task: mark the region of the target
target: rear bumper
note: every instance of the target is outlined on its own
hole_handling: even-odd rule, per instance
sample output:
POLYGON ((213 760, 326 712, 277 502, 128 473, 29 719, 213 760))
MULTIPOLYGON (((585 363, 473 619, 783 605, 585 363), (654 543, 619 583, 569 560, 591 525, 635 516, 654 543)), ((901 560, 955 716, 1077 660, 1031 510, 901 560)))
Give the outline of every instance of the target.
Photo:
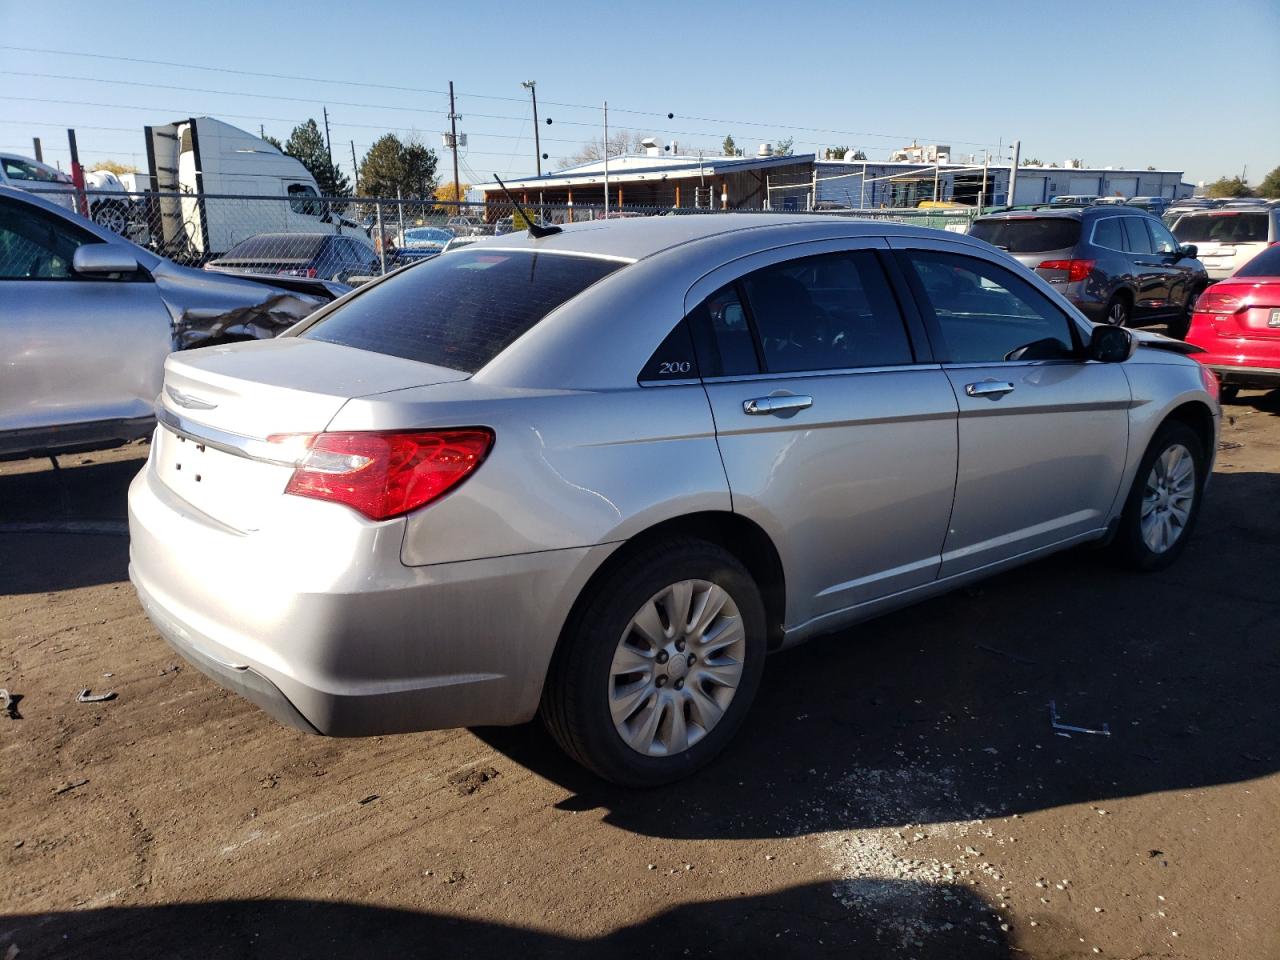
POLYGON ((1280 388, 1280 367, 1266 367, 1223 363, 1211 358, 1202 360, 1219 378, 1221 384, 1251 389, 1271 389, 1280 388))
POLYGON ((147 614, 165 639, 199 670, 292 727, 332 736, 364 736, 454 727, 517 724, 533 718, 546 674, 564 619, 587 578, 614 547, 605 545, 415 567, 400 563, 403 521, 375 524, 342 517, 332 523, 287 524, 246 534, 229 530, 179 498, 155 476, 150 462, 134 481, 129 493, 130 575, 147 614))

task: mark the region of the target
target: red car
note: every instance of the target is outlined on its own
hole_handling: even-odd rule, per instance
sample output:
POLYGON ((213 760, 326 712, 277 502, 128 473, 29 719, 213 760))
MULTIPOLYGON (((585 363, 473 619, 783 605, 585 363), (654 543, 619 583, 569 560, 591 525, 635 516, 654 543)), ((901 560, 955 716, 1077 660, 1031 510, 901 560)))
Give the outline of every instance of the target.
POLYGON ((1197 300, 1186 341, 1207 351, 1194 356, 1220 377, 1222 399, 1231 399, 1240 388, 1269 389, 1280 388, 1280 244, 1273 244, 1251 260, 1230 277, 1207 288, 1197 300))

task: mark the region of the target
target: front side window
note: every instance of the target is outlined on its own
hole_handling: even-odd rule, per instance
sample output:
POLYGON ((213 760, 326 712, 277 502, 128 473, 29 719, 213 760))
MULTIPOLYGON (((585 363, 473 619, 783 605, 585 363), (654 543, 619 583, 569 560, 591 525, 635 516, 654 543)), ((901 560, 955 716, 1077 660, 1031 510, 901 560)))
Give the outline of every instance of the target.
POLYGON ((73 278, 72 263, 76 249, 83 244, 103 242, 97 238, 60 218, 36 207, 6 199, 0 199, 0 279, 12 280, 21 279, 65 280, 73 278))
POLYGON ((1150 235, 1152 244, 1156 253, 1163 254, 1175 254, 1179 249, 1179 244, 1163 224, 1153 219, 1147 219, 1145 222, 1150 235))
POLYGON ((1005 268, 977 258, 956 254, 918 250, 909 252, 906 258, 924 294, 926 313, 932 312, 935 335, 943 342, 934 346, 949 363, 974 363, 1072 358, 1075 354, 1075 341, 1068 316, 1029 284, 1005 268))
POLYGON ((474 373, 484 366, 555 309, 623 265, 615 261, 578 256, 518 251, 497 251, 470 248, 432 259, 361 291, 305 329, 299 336, 474 373))

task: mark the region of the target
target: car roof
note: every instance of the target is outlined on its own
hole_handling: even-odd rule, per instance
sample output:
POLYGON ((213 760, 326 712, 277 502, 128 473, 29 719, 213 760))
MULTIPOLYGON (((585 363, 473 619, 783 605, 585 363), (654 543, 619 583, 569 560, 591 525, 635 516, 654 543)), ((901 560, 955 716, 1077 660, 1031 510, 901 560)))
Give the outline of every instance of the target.
MULTIPOLYGON (((918 234, 922 228, 879 220, 819 214, 790 215, 761 213, 708 213, 694 216, 658 216, 585 221, 566 225, 558 232, 542 238, 534 238, 524 231, 479 239, 476 246, 485 246, 585 254, 630 261, 636 261, 676 247, 746 231, 767 231, 778 234, 810 233, 816 238, 835 233, 841 236, 877 236, 918 234)), ((964 239, 961 234, 948 234, 948 239, 964 239)))

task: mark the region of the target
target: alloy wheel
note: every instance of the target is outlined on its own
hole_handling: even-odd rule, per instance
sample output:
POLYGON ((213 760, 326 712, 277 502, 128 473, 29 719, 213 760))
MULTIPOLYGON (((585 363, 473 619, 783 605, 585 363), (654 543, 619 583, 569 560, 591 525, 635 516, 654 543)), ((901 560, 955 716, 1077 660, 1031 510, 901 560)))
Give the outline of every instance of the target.
POLYGON ((746 638, 742 617, 730 594, 718 585, 704 580, 682 580, 659 591, 637 611, 621 635, 611 665, 609 679, 609 705, 615 727, 624 742, 638 753, 654 758, 682 753, 707 735, 719 722, 735 696, 743 674, 746 638))
POLYGON ((97 224, 118 234, 123 235, 128 225, 128 219, 123 211, 116 203, 101 204, 94 210, 93 219, 97 224))
POLYGON ((1119 326, 1124 326, 1127 320, 1127 311, 1124 302, 1120 300, 1114 300, 1108 309, 1107 318, 1108 323, 1119 326))
POLYGON ((1145 483, 1140 519, 1140 525, 1143 542, 1153 553, 1162 554, 1169 550, 1181 537, 1190 518, 1195 495, 1195 464, 1190 452, 1184 445, 1175 443, 1164 450, 1154 463, 1145 483))

